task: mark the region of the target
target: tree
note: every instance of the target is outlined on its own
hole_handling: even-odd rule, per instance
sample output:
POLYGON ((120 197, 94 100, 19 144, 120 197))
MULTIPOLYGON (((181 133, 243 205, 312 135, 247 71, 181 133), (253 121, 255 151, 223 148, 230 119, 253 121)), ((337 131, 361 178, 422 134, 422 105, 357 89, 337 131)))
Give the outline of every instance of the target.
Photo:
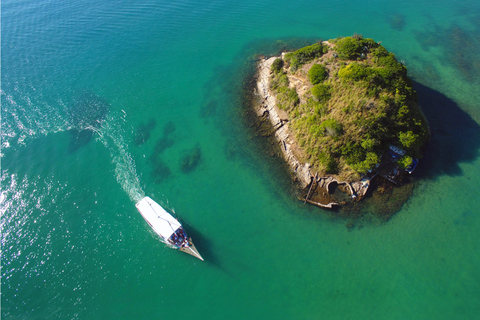
POLYGON ((361 52, 361 47, 359 42, 358 39, 354 39, 351 37, 346 37, 337 41, 335 48, 337 52, 340 59, 345 60, 352 60, 356 58, 361 52))
POLYGON ((418 135, 415 134, 411 131, 402 132, 404 131, 398 133, 399 140, 403 147, 408 148, 406 149, 412 148, 412 149, 417 147, 420 140, 418 135))
POLYGON ((318 84, 324 81, 328 76, 328 74, 326 68, 322 65, 318 64, 314 64, 310 69, 308 75, 310 82, 314 85, 318 84))
POLYGON ((312 95, 320 102, 325 102, 329 100, 331 95, 331 89, 329 85, 327 84, 318 84, 311 88, 312 95))
POLYGON ((273 63, 272 62, 271 70, 276 73, 280 72, 282 70, 284 63, 284 61, 280 58, 276 58, 278 59, 275 59, 273 63))
POLYGON ((406 168, 412 164, 413 162, 413 158, 411 156, 405 155, 397 161, 397 162, 401 168, 406 168))

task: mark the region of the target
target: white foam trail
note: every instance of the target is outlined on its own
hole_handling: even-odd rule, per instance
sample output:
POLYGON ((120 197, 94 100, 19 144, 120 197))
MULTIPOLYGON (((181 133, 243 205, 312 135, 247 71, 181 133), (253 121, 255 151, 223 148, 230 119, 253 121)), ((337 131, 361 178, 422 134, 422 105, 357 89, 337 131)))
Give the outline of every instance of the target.
MULTIPOLYGON (((69 123, 67 115, 67 107, 60 98, 56 99, 53 104, 45 101, 42 96, 32 95, 32 97, 22 92, 16 87, 12 94, 8 94, 4 91, 0 89, 0 97, 2 101, 1 134, 1 146, 3 150, 9 148, 13 145, 26 145, 26 140, 40 136, 45 136, 51 133, 64 131, 69 129, 69 123)), ((34 92, 36 88, 31 88, 34 92)))
MULTIPOLYGON (((2 100, 2 109, 0 141, 0 157, 4 156, 2 151, 16 145, 25 145, 27 140, 40 136, 44 136, 53 133, 71 130, 68 108, 61 100, 57 99, 55 107, 42 100, 42 96, 33 99, 15 89, 15 96, 0 90, 0 96, 2 100)), ((127 148, 128 144, 124 142, 122 126, 125 122, 125 114, 123 110, 121 115, 111 112, 103 122, 101 128, 88 127, 83 129, 97 132, 96 139, 100 140, 108 149, 115 165, 115 173, 116 179, 129 196, 132 201, 138 202, 144 195, 135 167, 135 163, 127 148)))
MULTIPOLYGON (((126 148, 128 146, 123 137, 123 131, 121 125, 125 121, 124 117, 117 116, 114 114, 107 117, 102 124, 101 128, 94 130, 97 134, 97 140, 101 141, 109 151, 112 158, 112 162, 115 166, 115 176, 117 181, 128 195, 132 201, 136 203, 144 197, 144 192, 141 187, 140 181, 137 174, 134 160, 126 148)), ((123 111, 123 116, 126 114, 123 111)))

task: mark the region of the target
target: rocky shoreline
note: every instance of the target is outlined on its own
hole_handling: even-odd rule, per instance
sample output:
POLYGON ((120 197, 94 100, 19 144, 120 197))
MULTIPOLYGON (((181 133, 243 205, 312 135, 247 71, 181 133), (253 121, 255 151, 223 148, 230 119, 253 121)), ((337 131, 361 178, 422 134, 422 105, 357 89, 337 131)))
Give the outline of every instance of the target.
POLYGON ((320 207, 329 208, 343 204, 342 202, 333 198, 334 189, 339 189, 345 194, 349 196, 351 200, 358 201, 364 197, 370 185, 370 178, 363 178, 359 181, 355 181, 351 183, 344 181, 339 181, 333 176, 318 176, 318 173, 312 173, 310 163, 303 163, 299 161, 295 151, 298 147, 294 137, 289 129, 288 116, 285 111, 279 109, 276 105, 276 98, 270 89, 271 67, 274 62, 279 56, 261 59, 257 65, 257 84, 256 93, 259 103, 254 106, 255 111, 258 117, 264 117, 268 118, 274 132, 274 136, 279 144, 284 158, 291 168, 295 178, 299 182, 302 189, 308 190, 306 197, 300 200, 320 207))

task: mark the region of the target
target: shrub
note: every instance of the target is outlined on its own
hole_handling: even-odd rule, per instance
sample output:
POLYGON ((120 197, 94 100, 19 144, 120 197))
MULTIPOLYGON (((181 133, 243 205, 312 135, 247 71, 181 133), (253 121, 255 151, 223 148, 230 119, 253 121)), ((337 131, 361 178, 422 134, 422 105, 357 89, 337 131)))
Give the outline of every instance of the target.
POLYGON ((314 85, 323 82, 328 76, 328 74, 326 68, 322 65, 318 64, 314 64, 310 69, 308 75, 310 82, 314 85))
POLYGON ((410 114, 410 110, 409 106, 405 105, 401 105, 403 106, 399 107, 396 115, 395 119, 398 125, 403 125, 403 126, 407 125, 408 119, 408 117, 406 117, 410 114))
POLYGON ((378 57, 380 57, 385 56, 389 54, 386 48, 380 45, 372 51, 373 56, 378 57))
POLYGON ((323 131, 325 135, 331 136, 333 137, 341 135, 343 130, 342 126, 337 120, 333 119, 328 119, 324 121, 323 121, 320 126, 322 132, 323 131))
POLYGON ((277 99, 278 105, 281 109, 286 110, 290 110, 294 108, 299 102, 300 100, 297 93, 295 88, 281 87, 280 87, 277 92, 278 92, 277 99))
POLYGON ((413 160, 411 156, 405 155, 396 162, 399 164, 400 168, 404 169, 411 165, 413 162, 413 160))
POLYGON ((361 53, 363 49, 358 39, 355 39, 351 37, 346 37, 337 41, 335 48, 340 59, 345 60, 351 60, 356 59, 357 56, 361 53))
POLYGON ((288 87, 289 83, 288 77, 286 74, 282 73, 276 73, 272 78, 272 80, 270 85, 273 90, 277 90, 282 87, 288 87))
POLYGON ((328 48, 321 43, 316 43, 316 44, 302 48, 292 53, 285 54, 285 59, 290 65, 292 72, 296 71, 300 67, 304 64, 312 60, 321 56, 328 51, 328 48))
POLYGON ((194 170, 199 164, 202 158, 201 151, 200 147, 195 147, 187 154, 181 159, 180 164, 181 171, 184 173, 188 173, 194 170))
POLYGON ((378 164, 380 160, 377 154, 376 154, 372 152, 368 152, 366 155, 365 160, 362 161, 351 166, 352 169, 359 173, 365 173, 369 170, 371 169, 378 164))
POLYGON ((318 84, 311 88, 312 95, 320 102, 325 102, 329 100, 331 95, 331 88, 329 85, 325 84, 318 84))
POLYGON ((394 54, 387 52, 376 58, 376 67, 372 69, 372 72, 376 78, 378 84, 391 89, 398 89, 400 94, 407 96, 413 94, 412 90, 408 88, 411 87, 411 83, 406 79, 407 73, 406 67, 397 61, 394 54))
POLYGON ((375 139, 367 138, 361 142, 361 144, 362 148, 368 151, 372 150, 375 147, 376 143, 375 139))
POLYGON ((342 156, 344 157, 345 161, 352 169, 358 173, 364 173, 368 170, 372 169, 375 165, 379 163, 380 159, 376 153, 370 151, 366 152, 362 142, 362 146, 357 143, 347 142, 342 148, 342 156))
POLYGON ((371 75, 371 68, 365 65, 354 62, 342 68, 341 68, 338 73, 338 77, 344 80, 352 80, 357 81, 365 79, 371 75))
POLYGON ((284 65, 284 61, 280 58, 276 58, 278 59, 275 59, 273 63, 272 62, 271 70, 276 73, 279 73, 282 69, 284 65))
POLYGON ((376 48, 379 46, 373 39, 369 38, 363 39, 363 38, 359 40, 361 46, 363 46, 369 49, 376 48))
POLYGON ((421 142, 419 135, 415 134, 411 131, 407 131, 405 132, 401 131, 398 135, 399 140, 402 146, 408 149, 413 149, 417 147, 421 142))
POLYGON ((365 160, 366 153, 365 151, 359 144, 348 141, 341 149, 341 153, 344 158, 346 163, 351 166, 356 165, 365 160))
POLYGON ((319 159, 318 159, 321 165, 323 166, 326 173, 337 173, 338 169, 338 165, 337 162, 334 157, 330 154, 326 152, 321 152, 319 155, 319 159))
POLYGON ((306 105, 306 110, 310 110, 310 112, 312 112, 320 116, 323 115, 325 115, 327 113, 327 109, 326 105, 315 100, 315 99, 311 97, 307 99, 306 102, 305 107, 306 105))

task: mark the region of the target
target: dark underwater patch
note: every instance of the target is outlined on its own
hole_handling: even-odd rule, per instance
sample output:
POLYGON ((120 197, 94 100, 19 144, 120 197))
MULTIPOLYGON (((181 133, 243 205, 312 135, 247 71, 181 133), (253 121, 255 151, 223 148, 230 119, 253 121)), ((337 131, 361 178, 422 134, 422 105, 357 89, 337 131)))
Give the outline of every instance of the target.
POLYGON ((86 129, 84 130, 72 129, 70 130, 71 138, 70 136, 69 152, 73 152, 86 145, 92 140, 94 132, 91 130, 86 129))
POLYGON ((160 183, 165 180, 169 178, 171 175, 171 171, 164 161, 163 160, 159 158, 155 158, 152 162, 152 176, 155 183, 160 183))
POLYGON ((135 133, 134 138, 135 145, 138 146, 143 144, 148 141, 151 135, 151 131, 155 129, 156 125, 156 123, 155 119, 152 119, 146 123, 141 123, 138 127, 135 133))
POLYGON ((438 28, 434 28, 434 30, 432 31, 423 31, 415 30, 414 33, 416 39, 420 44, 423 50, 428 51, 429 51, 431 47, 435 47, 439 45, 440 45, 442 39, 441 38, 441 32, 438 28))
POLYGON ((446 65, 450 65, 457 70, 469 81, 474 81, 480 77, 480 39, 474 36, 475 32, 467 30, 457 25, 454 25, 448 28, 443 28, 437 25, 432 27, 431 31, 414 31, 417 40, 425 51, 429 51, 433 47, 441 47, 445 53, 445 58, 442 62, 446 65))
POLYGON ((238 146, 238 142, 232 139, 229 139, 225 144, 223 149, 226 159, 230 161, 235 161, 242 157, 243 154, 244 155, 244 150, 240 149, 238 146))
POLYGON ((393 29, 398 31, 402 31, 404 28, 406 24, 405 16, 403 14, 397 13, 389 16, 388 22, 393 29))
POLYGON ((175 142, 174 141, 173 139, 167 136, 162 136, 156 143, 154 149, 154 155, 159 155, 166 151, 169 148, 173 146, 175 142))
POLYGON ((167 137, 174 133, 176 129, 174 122, 170 121, 166 123, 164 127, 163 134, 166 138, 167 137))
POLYGON ((197 168, 200 163, 202 159, 202 157, 201 150, 199 146, 197 146, 190 150, 181 158, 180 163, 180 168, 182 172, 186 174, 191 172, 197 168))
POLYGON ((216 101, 211 101, 209 102, 201 105, 200 116, 204 118, 210 117, 215 115, 218 106, 218 102, 216 101))
POLYGON ((106 99, 103 98, 92 92, 85 92, 77 97, 69 110, 70 114, 71 134, 71 140, 69 148, 70 152, 76 151, 81 147, 89 143, 92 139, 94 131, 100 128, 109 110, 110 106, 106 99))
POLYGON ((173 146, 175 143, 174 139, 171 136, 172 134, 175 130, 175 126, 172 122, 168 122, 165 126, 163 132, 163 136, 156 142, 152 156, 153 157, 157 157, 163 153, 169 148, 173 146))
POLYGON ((445 37, 444 46, 447 54, 448 60, 452 62, 458 71, 459 70, 466 79, 470 81, 480 77, 480 40, 478 37, 474 37, 471 32, 467 32, 467 31, 458 26, 453 26, 445 31, 445 37))
POLYGON ((171 171, 167 164, 162 160, 162 154, 168 149, 172 147, 176 143, 172 136, 176 129, 176 125, 170 121, 165 124, 162 137, 157 141, 154 147, 153 152, 149 158, 152 168, 151 174, 153 179, 157 184, 164 180, 169 178, 171 175, 171 171))

